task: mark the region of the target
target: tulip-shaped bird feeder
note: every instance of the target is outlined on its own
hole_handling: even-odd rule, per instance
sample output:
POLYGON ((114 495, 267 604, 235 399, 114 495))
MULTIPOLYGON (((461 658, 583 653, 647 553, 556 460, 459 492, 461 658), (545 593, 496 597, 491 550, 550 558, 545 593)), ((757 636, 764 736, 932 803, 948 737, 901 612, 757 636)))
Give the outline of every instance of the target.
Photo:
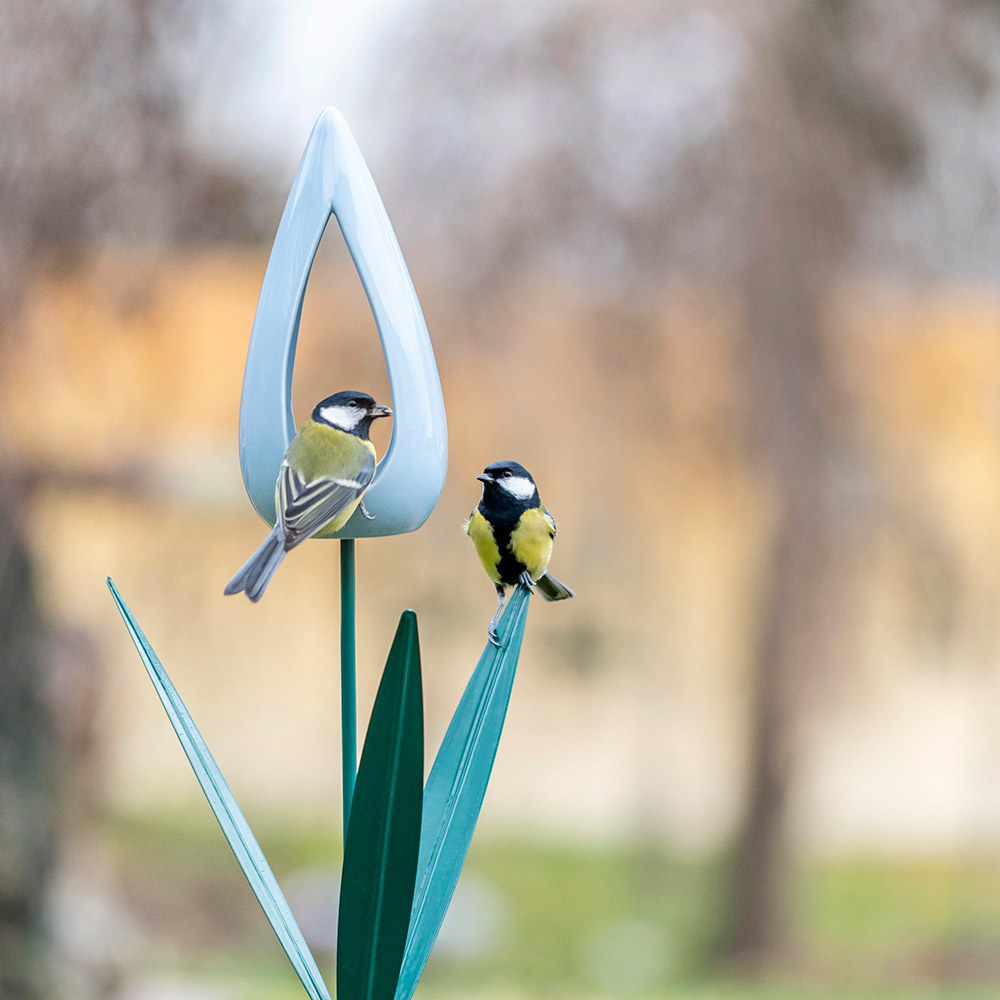
MULTIPOLYGON (((502 731, 524 631, 529 592, 519 585, 499 625, 500 645, 487 644, 455 712, 424 787, 423 782, 423 716, 420 656, 415 613, 404 611, 393 639, 365 739, 359 768, 356 753, 354 539, 411 532, 423 525, 441 495, 447 466, 447 432, 441 388, 427 328, 397 240, 364 159, 342 114, 330 107, 321 114, 309 138, 275 237, 250 338, 240 410, 239 447, 243 478, 251 503, 266 522, 275 524, 275 484, 286 448, 296 433, 290 391, 301 311, 312 263, 331 216, 337 220, 373 312, 387 366, 394 413, 391 440, 364 498, 370 519, 357 510, 339 532, 341 569, 341 686, 344 853, 337 942, 337 995, 344 1000, 410 1000, 452 898, 480 811, 502 731)), ((329 991, 253 834, 186 707, 128 607, 109 578, 112 595, 185 752, 228 841, 306 991, 313 1000, 329 1000, 329 991)))

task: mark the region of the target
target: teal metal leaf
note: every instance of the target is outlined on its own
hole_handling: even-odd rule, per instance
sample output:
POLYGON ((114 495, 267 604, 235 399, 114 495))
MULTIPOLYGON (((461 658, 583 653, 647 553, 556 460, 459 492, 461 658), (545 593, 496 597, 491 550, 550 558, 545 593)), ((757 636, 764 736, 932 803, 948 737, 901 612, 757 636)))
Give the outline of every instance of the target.
POLYGON ((423 714, 417 617, 411 610, 402 614, 378 691, 367 732, 350 811, 341 884, 337 950, 337 1000, 392 1000, 395 993, 409 923, 417 868, 422 809, 423 758, 423 714))
POLYGON ((525 626, 529 595, 526 589, 518 585, 499 623, 500 648, 487 644, 450 723, 430 773, 425 790, 417 882, 408 935, 395 1000, 410 1000, 436 939, 457 884, 479 816, 505 720, 525 626))
POLYGON ((106 582, 184 751, 230 845, 265 914, 308 994, 314 1000, 330 1000, 330 995, 298 926, 251 830, 203 739, 157 656, 109 576, 106 582))

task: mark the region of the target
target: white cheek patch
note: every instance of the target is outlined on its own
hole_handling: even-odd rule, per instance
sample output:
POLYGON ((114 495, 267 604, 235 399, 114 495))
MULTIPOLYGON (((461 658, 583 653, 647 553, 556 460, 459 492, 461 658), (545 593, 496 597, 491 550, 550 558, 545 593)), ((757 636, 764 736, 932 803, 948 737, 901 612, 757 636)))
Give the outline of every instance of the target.
POLYGON ((497 481, 501 487, 518 499, 523 500, 529 499, 535 493, 535 487, 532 481, 524 477, 512 477, 510 478, 501 478, 497 481))
POLYGON ((365 410, 359 407, 335 406, 326 406, 319 411, 322 418, 334 426, 347 431, 352 430, 365 415, 365 410))

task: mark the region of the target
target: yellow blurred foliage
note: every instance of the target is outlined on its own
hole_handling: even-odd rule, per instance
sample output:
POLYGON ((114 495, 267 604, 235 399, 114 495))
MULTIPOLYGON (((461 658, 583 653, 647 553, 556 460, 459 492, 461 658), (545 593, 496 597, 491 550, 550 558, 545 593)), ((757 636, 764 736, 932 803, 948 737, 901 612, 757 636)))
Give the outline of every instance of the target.
MULTIPOLYGON (((494 596, 459 526, 479 497, 475 475, 492 460, 515 457, 531 469, 560 527, 553 568, 580 596, 560 606, 534 602, 509 722, 487 805, 488 830, 522 829, 592 838, 663 834, 692 851, 712 849, 731 832, 742 792, 746 668, 771 510, 765 483, 744 454, 745 391, 738 362, 739 310, 722 291, 693 284, 668 288, 653 319, 594 313, 556 286, 530 289, 484 330, 451 313, 445 296, 423 296, 448 407, 451 471, 440 505, 419 533, 359 545, 360 711, 366 714, 399 610, 418 609, 424 660, 430 755, 483 645, 494 596)), ((242 801, 336 820, 338 758, 336 546, 311 542, 288 558, 259 607, 222 595, 222 587, 265 532, 242 493, 235 440, 243 362, 266 257, 256 252, 214 250, 183 257, 101 256, 77 271, 41 273, 27 295, 23 319, 2 353, 3 445, 10 460, 50 468, 31 510, 44 599, 52 619, 84 625, 97 637, 105 662, 101 717, 104 786, 113 805, 194 803, 199 796, 102 583, 110 572, 156 647, 242 801), (100 472, 107 488, 63 483, 66 470, 100 472)), ((1000 300, 977 287, 922 290, 876 288, 847 284, 829 311, 829 350, 850 403, 841 430, 862 460, 847 463, 835 497, 845 534, 837 662, 803 751, 796 825, 805 841, 824 847, 878 843, 965 844, 1000 827, 1000 793, 989 791, 1000 757, 990 737, 1000 720, 986 696, 996 691, 997 512, 1000 495, 1000 300)), ((326 393, 354 386, 386 399, 388 385, 367 304, 353 274, 321 260, 307 291, 294 390, 297 415, 326 393)))

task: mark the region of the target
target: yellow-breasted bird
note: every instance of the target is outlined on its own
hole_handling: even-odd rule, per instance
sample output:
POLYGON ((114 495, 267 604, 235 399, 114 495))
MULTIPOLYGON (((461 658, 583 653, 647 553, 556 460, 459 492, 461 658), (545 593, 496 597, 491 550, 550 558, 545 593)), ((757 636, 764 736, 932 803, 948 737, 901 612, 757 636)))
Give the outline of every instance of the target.
POLYGON ((368 393, 343 391, 322 400, 288 446, 277 478, 275 500, 278 521, 263 543, 225 587, 226 595, 244 591, 252 602, 258 601, 287 552, 308 538, 327 536, 342 528, 360 504, 363 516, 371 518, 361 499, 374 475, 377 452, 368 437, 372 420, 391 415, 391 408, 378 404, 368 393))
POLYGON ((534 480, 525 468, 517 462, 501 461, 490 465, 476 478, 483 482, 482 498, 465 525, 466 532, 472 540, 487 574, 496 587, 499 602, 488 629, 489 642, 498 645, 496 626, 506 599, 506 588, 520 583, 530 589, 535 585, 547 601, 557 601, 575 596, 574 591, 564 585, 547 571, 557 528, 553 517, 542 504, 534 480))

